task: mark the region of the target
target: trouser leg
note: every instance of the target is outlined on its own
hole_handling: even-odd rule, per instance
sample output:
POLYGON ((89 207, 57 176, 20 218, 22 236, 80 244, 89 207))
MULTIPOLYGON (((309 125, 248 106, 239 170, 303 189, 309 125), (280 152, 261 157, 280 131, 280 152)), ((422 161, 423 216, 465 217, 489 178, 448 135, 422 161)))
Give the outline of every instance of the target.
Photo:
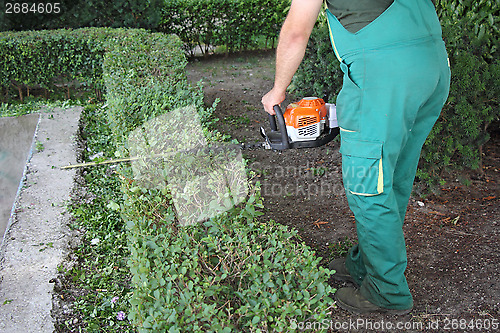
POLYGON ((351 250, 346 260, 346 267, 361 286, 361 293, 374 304, 387 308, 400 309, 406 309, 412 307, 413 301, 404 274, 407 261, 405 243, 402 228, 402 224, 397 207, 394 191, 371 197, 348 194, 349 203, 356 217, 356 224, 359 244, 351 250), (363 280, 359 279, 364 272, 363 280))
MULTIPOLYGON (((360 291, 370 302, 383 307, 397 309, 406 309, 411 307, 413 302, 404 273, 407 264, 405 243, 402 226, 422 145, 438 116, 447 94, 447 85, 446 74, 441 63, 433 60, 437 56, 433 43, 400 49, 393 60, 388 60, 389 54, 379 53, 373 62, 366 54, 362 59, 343 66, 352 82, 360 85, 363 104, 358 110, 344 110, 343 118, 352 122, 343 122, 351 126, 354 115, 361 118, 355 131, 345 131, 341 132, 344 183, 350 208, 355 215, 359 244, 351 249, 346 260, 346 266, 353 277, 361 285, 360 291), (377 163, 375 149, 381 143, 382 147, 380 157, 383 175, 383 192, 376 191, 374 182, 369 179, 381 175, 371 171, 377 163), (377 87, 371 86, 372 82, 384 87, 387 95, 377 94, 377 87), (406 74, 406 80, 400 81, 394 79, 402 72, 406 74), (360 193, 355 189, 368 187, 367 193, 360 193), (418 53, 416 64, 409 60, 418 53), (393 64, 399 61, 402 68, 395 68, 393 64), (401 63, 401 59, 410 59, 405 63, 401 63), (357 172, 350 172, 352 167, 357 172), (375 78, 369 79, 371 73, 375 78)), ((339 99, 356 97, 352 89, 339 99)))
POLYGON ((443 73, 434 93, 424 105, 420 109, 418 113, 413 126, 409 134, 408 139, 401 152, 395 168, 393 189, 398 200, 398 210, 403 219, 406 213, 408 203, 411 193, 420 155, 421 149, 426 139, 439 116, 442 107, 448 95, 450 82, 450 77, 449 68, 443 67, 443 73))

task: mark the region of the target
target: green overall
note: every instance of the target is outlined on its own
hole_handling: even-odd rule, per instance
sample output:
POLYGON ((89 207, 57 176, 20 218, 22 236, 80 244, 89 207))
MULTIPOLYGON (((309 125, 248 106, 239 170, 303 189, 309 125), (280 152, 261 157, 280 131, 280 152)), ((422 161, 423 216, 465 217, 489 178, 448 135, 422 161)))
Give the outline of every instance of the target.
POLYGON ((375 305, 390 309, 407 309, 413 307, 413 300, 404 274, 407 263, 405 242, 402 228, 422 146, 439 115, 448 95, 450 82, 450 71, 445 46, 441 36, 441 27, 431 0, 396 0, 379 17, 356 33, 348 32, 327 9, 327 14, 332 44, 344 73, 343 86, 336 101, 338 122, 341 129, 341 145, 343 182, 349 205, 355 216, 358 240, 358 244, 351 249, 346 260, 346 266, 351 275, 360 285, 360 293, 375 305))

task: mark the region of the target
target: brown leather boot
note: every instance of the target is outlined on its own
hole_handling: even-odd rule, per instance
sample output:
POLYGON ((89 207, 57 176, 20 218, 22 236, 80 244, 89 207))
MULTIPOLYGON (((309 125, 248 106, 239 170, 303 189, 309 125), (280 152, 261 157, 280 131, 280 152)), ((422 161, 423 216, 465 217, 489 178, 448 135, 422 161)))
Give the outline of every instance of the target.
POLYGON ((335 298, 336 302, 339 307, 352 313, 359 314, 367 313, 372 312, 377 312, 398 315, 404 315, 410 312, 413 308, 405 309, 389 309, 378 306, 374 304, 369 301, 360 293, 359 289, 355 288, 347 287, 338 289, 335 294, 335 298))
POLYGON ((348 282, 353 284, 357 287, 360 287, 359 286, 349 273, 345 265, 345 257, 341 257, 343 258, 338 258, 331 261, 328 266, 330 270, 335 270, 336 272, 333 276, 333 278, 337 281, 348 282))

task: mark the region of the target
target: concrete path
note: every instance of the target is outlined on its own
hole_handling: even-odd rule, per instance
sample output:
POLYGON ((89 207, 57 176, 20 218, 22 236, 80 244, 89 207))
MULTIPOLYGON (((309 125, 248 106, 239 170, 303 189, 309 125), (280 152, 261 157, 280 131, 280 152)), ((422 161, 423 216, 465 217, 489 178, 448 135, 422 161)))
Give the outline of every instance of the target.
POLYGON ((6 233, 5 239, 0 250, 0 332, 5 333, 41 333, 54 331, 53 321, 50 312, 52 308, 52 295, 53 285, 48 281, 57 276, 57 268, 66 254, 69 231, 67 224, 70 218, 66 211, 66 205, 69 201, 75 170, 59 170, 60 166, 76 162, 74 142, 77 131, 81 108, 41 112, 41 118, 36 135, 39 151, 34 150, 33 155, 28 165, 25 182, 16 202, 14 218, 6 233))
POLYGON ((4 233, 7 228, 15 198, 17 197, 19 187, 24 174, 26 163, 33 145, 34 134, 38 124, 40 116, 39 114, 29 114, 18 117, 10 117, 0 118, 0 244, 2 243, 4 233))

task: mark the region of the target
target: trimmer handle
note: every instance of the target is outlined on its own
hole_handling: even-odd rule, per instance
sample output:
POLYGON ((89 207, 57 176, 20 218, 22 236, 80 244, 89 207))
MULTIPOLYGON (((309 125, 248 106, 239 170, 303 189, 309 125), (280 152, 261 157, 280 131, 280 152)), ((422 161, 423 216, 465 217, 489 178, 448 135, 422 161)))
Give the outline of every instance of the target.
MULTIPOLYGON (((275 116, 271 114, 268 114, 269 118, 270 126, 272 131, 277 131, 277 127, 276 123, 275 116)), ((277 106, 278 108, 280 107, 278 106, 277 106)))
POLYGON ((290 146, 288 139, 288 135, 287 133, 286 126, 282 111, 279 105, 275 105, 274 104, 273 109, 274 110, 276 115, 269 115, 270 126, 273 133, 274 132, 278 132, 278 126, 279 128, 279 132, 281 139, 280 148, 278 149, 288 149, 290 146), (276 124, 276 120, 277 118, 277 122, 276 124))

